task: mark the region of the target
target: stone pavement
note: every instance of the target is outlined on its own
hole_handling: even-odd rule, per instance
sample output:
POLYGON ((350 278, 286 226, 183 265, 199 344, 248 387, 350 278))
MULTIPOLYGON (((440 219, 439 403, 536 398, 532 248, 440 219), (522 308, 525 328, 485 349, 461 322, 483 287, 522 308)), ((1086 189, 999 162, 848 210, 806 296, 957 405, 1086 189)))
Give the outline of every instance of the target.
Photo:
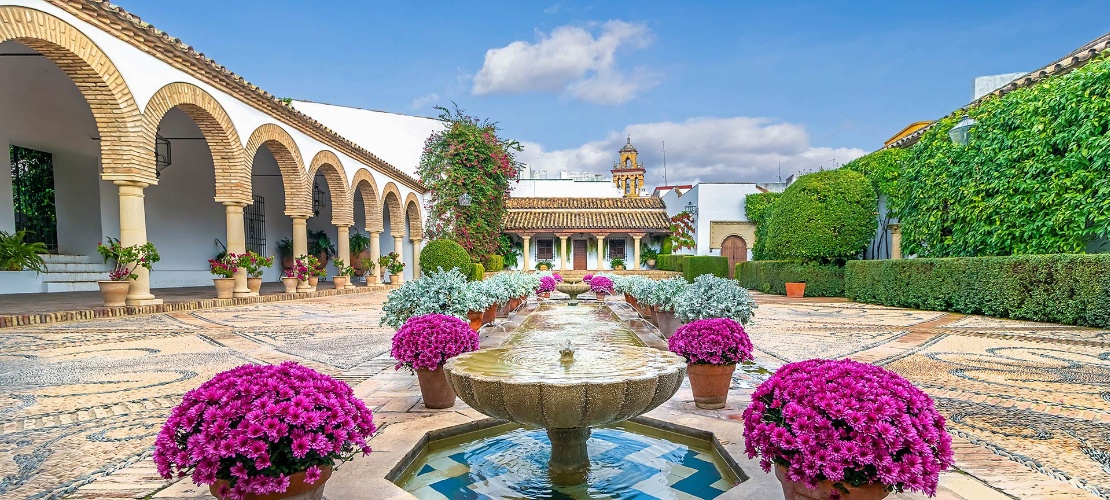
MULTIPOLYGON (((172 483, 159 479, 148 456, 154 435, 179 396, 220 371, 242 363, 295 360, 348 381, 371 407, 382 430, 371 444, 390 438, 390 429, 452 415, 455 422, 482 418, 461 402, 452 410, 430 411, 422 407, 414 375, 392 370, 387 345, 393 332, 376 326, 384 293, 369 293, 248 306, 5 329, 0 334, 0 497, 7 498, 198 498, 207 492, 185 480, 172 483)), ((931 394, 951 424, 959 470, 942 474, 940 498, 1109 498, 1110 472, 1106 452, 1110 447, 1110 333, 1106 331, 872 306, 838 300, 788 299, 757 294, 757 317, 749 327, 760 366, 772 369, 786 362, 817 357, 846 357, 876 363, 897 371, 931 394)), ((713 411, 695 409, 688 386, 649 416, 675 422, 712 418, 722 441, 739 442, 742 428, 737 419, 752 389, 767 375, 757 367, 737 371, 727 408, 713 411)), ((485 328, 483 346, 499 342, 503 328, 485 328)), ((618 300, 610 302, 619 316, 631 318, 632 310, 618 300)), ((900 499, 925 497, 905 494, 889 497, 900 499)))

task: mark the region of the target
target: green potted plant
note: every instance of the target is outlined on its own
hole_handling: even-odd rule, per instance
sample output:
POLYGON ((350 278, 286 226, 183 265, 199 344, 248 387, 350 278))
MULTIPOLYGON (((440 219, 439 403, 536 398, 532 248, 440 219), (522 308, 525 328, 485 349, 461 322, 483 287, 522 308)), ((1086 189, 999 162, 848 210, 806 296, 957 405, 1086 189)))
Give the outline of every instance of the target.
POLYGON ((331 258, 338 252, 328 236, 322 229, 318 231, 307 231, 308 254, 317 257, 318 267, 326 267, 331 258))
MULTIPOLYGON (((296 259, 308 267, 307 278, 307 284, 308 290, 304 291, 315 291, 320 277, 320 266, 319 261, 315 255, 304 255, 296 259)), ((302 287, 298 286, 298 290, 302 287)))
MULTIPOLYGON (((377 265, 371 257, 364 257, 360 261, 364 274, 373 274, 377 265)), ((368 277, 368 282, 370 282, 368 277)))
POLYGON ((625 263, 624 259, 618 258, 613 258, 610 262, 612 269, 617 270, 625 270, 625 263))
POLYGON ((354 274, 354 269, 346 264, 343 260, 337 258, 335 261, 335 265, 337 269, 337 273, 332 280, 336 290, 344 288, 354 274))
POLYGON ((658 250, 650 246, 645 246, 641 251, 641 264, 642 264, 650 268, 654 268, 656 264, 656 259, 658 258, 659 252, 658 250))
POLYGON ((370 254, 371 239, 368 235, 361 233, 356 230, 349 236, 349 251, 355 276, 363 276, 372 270, 372 268, 368 269, 364 262, 368 261, 372 261, 370 254))
POLYGON ((112 307, 124 306, 127 293, 129 289, 130 281, 139 278, 135 271, 139 266, 152 271, 152 265, 160 260, 158 253, 154 245, 150 242, 140 245, 123 246, 118 239, 107 237, 108 245, 99 242, 97 250, 104 258, 105 263, 112 262, 113 266, 109 271, 109 280, 98 282, 105 306, 112 307))
POLYGON ((10 271, 33 270, 39 273, 46 271, 45 263, 40 254, 44 254, 49 251, 43 242, 24 242, 27 230, 21 230, 11 234, 0 230, 0 271, 10 271))
POLYGON ((274 260, 273 256, 264 257, 252 251, 239 255, 238 266, 245 269, 248 275, 248 287, 253 295, 258 295, 263 280, 262 275, 266 269, 272 267, 274 260))
POLYGON ((542 260, 538 261, 535 267, 538 271, 547 271, 553 267, 553 263, 549 260, 542 260))
POLYGON ((284 238, 278 242, 277 246, 279 255, 281 256, 282 270, 284 271, 292 269, 294 266, 295 261, 293 241, 287 238, 284 238))
POLYGON ((444 314, 466 319, 469 305, 466 294, 468 279, 456 269, 451 270, 430 272, 419 279, 404 283, 399 287, 389 292, 385 303, 382 307, 382 316, 378 324, 400 329, 411 317, 435 313, 444 314))
POLYGON ((222 256, 208 260, 210 267, 210 271, 215 277, 213 280, 217 293, 217 299, 229 299, 233 297, 235 281, 234 276, 237 272, 239 267, 240 254, 228 253, 224 252, 222 256))
POLYGON ((379 259, 379 263, 384 271, 390 273, 389 279, 390 279, 389 283, 395 285, 399 285, 403 283, 403 271, 405 267, 404 263, 400 261, 400 255, 396 252, 390 252, 389 254, 381 256, 379 259))

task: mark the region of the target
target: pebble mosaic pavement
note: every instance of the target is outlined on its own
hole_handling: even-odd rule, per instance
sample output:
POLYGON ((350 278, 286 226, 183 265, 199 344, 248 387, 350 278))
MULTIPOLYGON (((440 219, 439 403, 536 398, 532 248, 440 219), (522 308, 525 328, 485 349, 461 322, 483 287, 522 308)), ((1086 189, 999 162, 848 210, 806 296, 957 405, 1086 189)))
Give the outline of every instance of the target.
MULTIPOLYGON (((204 492, 183 481, 171 485, 157 477, 148 455, 154 434, 180 396, 216 373, 241 363, 295 360, 345 380, 374 408, 380 426, 429 415, 420 403, 413 376, 392 370, 387 348, 392 331, 376 326, 385 293, 370 293, 204 310, 0 329, 0 498, 196 498, 204 492)), ((990 484, 993 493, 1012 498, 1110 498, 1110 331, 863 305, 839 300, 793 299, 757 294, 757 317, 748 329, 757 348, 757 361, 766 368, 813 357, 844 357, 879 364, 900 373, 928 392, 949 420, 960 469, 990 484)), ((653 414, 658 418, 690 412, 735 421, 762 374, 738 369, 727 408, 714 411, 694 409, 688 386, 653 414)), ((958 472, 942 476, 942 484, 967 485, 958 472)), ((630 315, 628 306, 616 301, 613 308, 623 317, 630 315)), ((978 498, 943 492, 939 499, 978 498)), ((891 495, 890 499, 925 498, 918 495, 891 495)), ((459 404, 453 411, 466 414, 476 413, 459 404)))

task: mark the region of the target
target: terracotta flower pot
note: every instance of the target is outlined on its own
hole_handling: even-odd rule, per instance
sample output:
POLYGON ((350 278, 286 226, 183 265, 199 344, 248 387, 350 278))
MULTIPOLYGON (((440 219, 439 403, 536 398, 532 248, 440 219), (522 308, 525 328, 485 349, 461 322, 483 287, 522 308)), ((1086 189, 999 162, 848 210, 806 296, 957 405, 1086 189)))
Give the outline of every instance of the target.
POLYGON ((483 321, 484 311, 467 311, 467 318, 471 329, 476 332, 479 330, 484 323, 483 321))
POLYGON ((348 281, 348 277, 344 275, 336 276, 332 278, 335 289, 343 289, 346 285, 348 281))
POLYGON ((511 298, 508 303, 508 307, 510 312, 515 310, 520 306, 522 302, 521 299, 517 298, 511 298))
POLYGON ((614 270, 622 271, 625 270, 625 266, 623 265, 616 265, 618 266, 614 266, 614 270))
POLYGON ((658 306, 653 304, 650 308, 650 320, 654 325, 659 326, 658 306))
MULTIPOLYGON (((803 483, 788 480, 785 474, 786 468, 780 465, 775 465, 775 474, 782 486, 785 500, 829 500, 834 490, 832 481, 819 481, 817 489, 810 489, 803 483)), ((882 484, 871 484, 855 488, 849 487, 849 494, 840 493, 841 500, 881 500, 889 495, 882 484)))
POLYGON ((259 277, 248 277, 247 281, 249 290, 254 294, 258 294, 262 285, 263 278, 259 277))
POLYGON ((656 260, 654 259, 648 259, 646 262, 647 266, 651 267, 655 267, 656 263, 656 260))
POLYGON ((281 280, 284 286, 285 293, 293 293, 297 292, 297 287, 300 282, 299 278, 293 277, 282 277, 281 280))
POLYGON ((496 318, 498 309, 498 304, 493 304, 485 310, 482 315, 482 321, 484 325, 489 324, 493 324, 496 318))
POLYGON ((315 292, 319 281, 319 277, 315 276, 313 276, 308 279, 308 284, 310 288, 310 292, 311 291, 315 292))
POLYGON ((600 301, 604 301, 606 297, 609 294, 607 294, 603 292, 595 292, 596 300, 600 301))
POLYGON ((786 292, 786 296, 792 298, 799 298, 804 297, 805 283, 801 282, 799 283, 785 283, 786 292))
POLYGON ((212 278, 216 289, 218 299, 229 299, 233 297, 235 282, 235 278, 212 278))
POLYGON ((623 293, 625 301, 635 309, 639 309, 639 305, 637 300, 632 296, 628 293, 623 293))
POLYGON ((415 370, 417 373, 422 397, 425 407, 431 409, 443 409, 453 407, 456 399, 456 395, 447 380, 442 366, 434 370, 423 370, 419 369, 415 370))
POLYGON ((674 311, 665 311, 657 310, 655 313, 657 326, 665 338, 669 338, 676 332, 678 328, 685 324, 685 323, 676 318, 674 311))
POLYGON ((494 307, 497 307, 496 312, 496 318, 506 318, 512 311, 509 306, 509 302, 505 304, 499 304, 494 307))
POLYGON ((540 265, 539 268, 540 271, 546 271, 548 270, 548 266, 546 265, 540 265))
MULTIPOLYGON (((262 495, 246 495, 246 500, 321 500, 323 496, 325 482, 330 478, 332 471, 332 466, 320 466, 321 473, 319 479, 312 484, 304 483, 305 472, 300 472, 290 475, 289 486, 285 492, 262 495)), ((218 499, 223 499, 219 495, 220 489, 225 485, 229 484, 227 480, 220 479, 210 486, 210 493, 218 499)))
POLYGON ((97 281, 104 302, 104 306, 109 307, 118 307, 126 305, 126 296, 129 290, 130 281, 106 281, 97 281))
POLYGON ((724 407, 731 383, 732 375, 735 369, 735 364, 725 365, 699 364, 688 364, 687 374, 689 378, 696 406, 702 409, 719 409, 724 407))
POLYGON ((390 284, 393 285, 398 285, 398 286, 403 284, 404 280, 403 274, 390 274, 390 284))

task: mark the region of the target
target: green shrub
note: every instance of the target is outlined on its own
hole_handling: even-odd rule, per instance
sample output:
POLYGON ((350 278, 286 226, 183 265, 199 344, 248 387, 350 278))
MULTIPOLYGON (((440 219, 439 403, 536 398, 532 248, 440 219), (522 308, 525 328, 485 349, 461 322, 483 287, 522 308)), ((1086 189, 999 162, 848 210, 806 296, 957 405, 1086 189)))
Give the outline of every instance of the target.
POLYGON ((785 282, 806 282, 805 296, 814 297, 843 297, 844 293, 845 270, 842 266, 831 264, 807 263, 792 261, 751 261, 738 263, 735 268, 735 276, 742 287, 780 295, 785 294, 785 282))
POLYGON ((657 259, 657 267, 659 270, 672 271, 683 271, 682 262, 685 258, 689 257, 688 255, 680 254, 660 254, 657 259))
POLYGON ((686 280, 693 283, 697 277, 704 275, 711 275, 723 278, 728 278, 728 261, 726 257, 718 256, 687 256, 682 262, 682 271, 686 280))
POLYGON ((772 192, 751 193, 745 197, 745 217, 750 221, 756 225, 755 234, 755 241, 752 247, 753 260, 765 260, 770 259, 766 250, 766 234, 768 226, 766 223, 766 217, 772 204, 780 197, 782 193, 772 192))
POLYGON ((766 230, 761 247, 771 260, 795 260, 839 263, 858 256, 875 235, 877 197, 866 177, 855 171, 839 169, 804 175, 788 187, 764 215, 766 230))
POLYGON ((472 263, 472 269, 470 274, 468 278, 471 281, 482 281, 485 276, 485 269, 482 263, 472 263))
POLYGON ((45 254, 49 251, 43 242, 24 242, 27 230, 20 230, 13 234, 0 231, 0 271, 11 271, 34 270, 38 273, 46 272, 46 266, 40 254, 45 254))
POLYGON ((673 253, 673 242, 670 236, 663 237, 663 239, 659 253, 661 255, 669 255, 673 253))
POLYGON ((420 252, 420 267, 423 275, 442 268, 445 272, 456 268, 466 276, 472 273, 472 265, 470 256, 462 246, 456 242, 446 239, 438 239, 428 243, 420 252))
POLYGON ((847 262, 845 277, 845 291, 848 298, 856 301, 919 309, 948 311, 1018 319, 1104 327, 1110 327, 1110 254, 1053 254, 995 257, 980 257, 847 262))
POLYGON ((485 269, 489 272, 498 272, 504 269, 504 261, 502 255, 491 255, 487 260, 484 265, 485 269))

